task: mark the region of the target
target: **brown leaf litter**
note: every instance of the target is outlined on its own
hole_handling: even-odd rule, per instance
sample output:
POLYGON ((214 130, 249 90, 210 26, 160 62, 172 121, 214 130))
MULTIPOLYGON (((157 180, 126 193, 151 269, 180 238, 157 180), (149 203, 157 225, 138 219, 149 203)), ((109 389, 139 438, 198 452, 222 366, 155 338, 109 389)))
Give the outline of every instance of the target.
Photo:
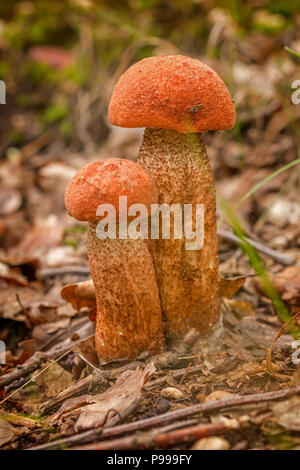
POLYGON ((74 428, 77 432, 107 424, 115 418, 121 416, 125 417, 131 409, 133 405, 137 407, 141 397, 141 391, 144 385, 154 373, 155 369, 151 362, 143 369, 129 370, 124 372, 117 380, 113 386, 112 386, 103 393, 96 395, 86 395, 76 398, 66 400, 59 410, 50 419, 51 425, 58 424, 59 426, 68 418, 75 415, 76 421, 74 428))

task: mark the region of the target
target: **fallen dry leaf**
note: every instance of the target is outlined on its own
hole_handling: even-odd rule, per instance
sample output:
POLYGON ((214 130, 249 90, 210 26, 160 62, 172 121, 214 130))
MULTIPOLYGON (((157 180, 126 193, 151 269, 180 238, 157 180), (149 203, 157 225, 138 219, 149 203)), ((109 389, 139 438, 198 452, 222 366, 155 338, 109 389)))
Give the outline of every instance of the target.
POLYGON ((300 396, 295 396, 287 400, 274 406, 273 405, 273 410, 275 417, 277 423, 286 429, 294 431, 300 431, 300 396))
POLYGON ((231 310, 235 312, 236 315, 240 318, 248 316, 252 316, 255 317, 255 312, 253 304, 249 302, 240 300, 232 299, 233 300, 227 299, 224 300, 226 306, 228 306, 231 310))
POLYGON ((52 361, 45 364, 45 368, 52 363, 52 365, 35 379, 35 381, 43 390, 47 397, 54 397, 56 394, 72 385, 73 384, 72 375, 63 368, 57 363, 52 361))
POLYGON ((29 284, 26 278, 20 273, 18 269, 14 269, 5 264, 0 261, 0 279, 7 281, 10 283, 14 283, 17 285, 26 286, 30 285, 29 284))
POLYGON ((246 277, 241 277, 234 279, 226 279, 220 276, 219 283, 219 289, 220 295, 225 297, 229 299, 233 299, 232 298, 237 291, 244 285, 246 277))
POLYGON ((64 430, 64 422, 68 422, 70 417, 72 418, 77 417, 75 428, 76 431, 80 431, 101 426, 110 422, 118 416, 125 417, 130 414, 140 401, 140 397, 143 386, 155 372, 154 364, 151 362, 142 369, 138 367, 134 370, 127 370, 121 374, 113 386, 112 386, 104 392, 96 395, 84 395, 66 400, 60 408, 50 420, 51 425, 59 425, 64 430))
POLYGON ((82 262, 81 258, 76 255, 73 247, 69 246, 60 246, 56 247, 50 248, 48 252, 43 254, 40 259, 40 264, 45 268, 51 268, 55 267, 71 265, 75 265, 82 262))
POLYGON ((63 236, 63 230, 61 225, 59 224, 56 216, 53 214, 44 219, 37 219, 32 228, 26 233, 21 241, 18 245, 12 247, 6 254, 3 251, 0 256, 2 261, 10 265, 15 266, 33 262, 38 262, 41 256, 45 254, 52 248, 60 244, 63 236))
POLYGON ((0 446, 1 446, 11 441, 15 436, 19 434, 18 430, 11 424, 7 421, 3 419, 0 416, 0 446))
POLYGON ((87 281, 73 284, 69 284, 63 287, 61 291, 61 295, 62 299, 71 304, 74 309, 78 311, 85 307, 92 308, 96 308, 96 302, 94 286, 92 279, 87 281))
POLYGON ((24 311, 30 308, 36 302, 42 302, 44 298, 44 295, 42 291, 31 287, 23 287, 8 285, 6 285, 5 288, 0 291, 0 317, 7 319, 11 319, 17 321, 25 321, 26 317, 24 311))
POLYGON ((117 414, 123 415, 130 406, 140 399, 140 394, 143 386, 155 372, 154 364, 149 362, 143 370, 139 368, 132 370, 125 371, 119 378, 114 385, 103 393, 93 397, 94 403, 84 407, 76 423, 75 427, 76 431, 82 431, 93 427, 100 426, 117 414), (112 411, 108 417, 108 413, 111 409, 112 411))

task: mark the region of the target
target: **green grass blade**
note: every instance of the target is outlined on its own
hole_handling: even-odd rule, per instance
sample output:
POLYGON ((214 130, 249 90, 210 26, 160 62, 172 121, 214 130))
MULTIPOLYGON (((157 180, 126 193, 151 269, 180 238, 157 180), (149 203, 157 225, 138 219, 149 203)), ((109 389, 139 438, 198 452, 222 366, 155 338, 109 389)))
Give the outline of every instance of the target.
POLYGON ((286 46, 285 45, 285 50, 287 51, 294 56, 298 58, 300 58, 300 53, 299 53, 292 49, 286 46))
POLYGON ((240 206, 243 202, 251 196, 265 184, 271 180, 285 171, 295 166, 296 165, 300 164, 300 158, 297 159, 285 165, 269 175, 261 181, 259 182, 255 185, 237 202, 235 206, 236 208, 240 206))
POLYGON ((275 286, 272 282, 261 258, 256 249, 247 241, 245 233, 234 211, 224 199, 221 204, 225 217, 232 227, 235 234, 240 240, 240 246, 249 259, 251 265, 255 271, 260 281, 263 290, 271 301, 276 312, 284 324, 289 324, 288 330, 291 335, 296 339, 300 337, 299 330, 287 307, 280 297, 275 286))

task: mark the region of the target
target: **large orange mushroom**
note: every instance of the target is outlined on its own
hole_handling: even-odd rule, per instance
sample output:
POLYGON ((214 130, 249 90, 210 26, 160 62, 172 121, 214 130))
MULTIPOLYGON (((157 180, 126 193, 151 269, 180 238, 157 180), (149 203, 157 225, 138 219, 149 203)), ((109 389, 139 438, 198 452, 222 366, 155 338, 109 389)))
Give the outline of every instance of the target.
POLYGON ((137 204, 143 204, 150 213, 151 205, 157 203, 157 190, 153 179, 143 167, 131 161, 118 158, 112 158, 101 161, 97 161, 82 168, 70 181, 65 191, 65 203, 68 213, 76 219, 89 222, 88 235, 88 254, 90 268, 94 284, 97 307, 95 342, 99 359, 104 360, 115 358, 132 358, 142 352, 157 353, 162 349, 163 339, 160 302, 152 257, 143 238, 133 239, 123 234, 121 239, 119 222, 125 226, 133 218, 120 213, 119 196, 126 197, 128 207, 137 204), (104 215, 111 224, 116 223, 115 239, 112 232, 106 239, 99 237, 97 223, 104 220, 104 215), (109 213, 109 208, 113 208, 113 212, 109 213))
MULTIPOLYGON (((171 231, 171 239, 156 239, 154 255, 163 311, 166 318, 168 332, 171 337, 180 337, 193 326, 204 335, 210 333, 220 317, 220 302, 218 284, 218 267, 215 188, 213 175, 201 134, 206 131, 228 129, 232 128, 235 122, 235 107, 230 93, 217 73, 201 61, 179 55, 171 55, 147 58, 131 66, 120 78, 113 92, 109 106, 109 118, 112 124, 123 127, 147 127, 139 154, 138 162, 152 175, 157 185, 159 194, 159 204, 204 204, 204 246, 200 249, 186 250, 186 236, 176 240, 171 231)), ((192 223, 195 229, 195 212, 192 223)))

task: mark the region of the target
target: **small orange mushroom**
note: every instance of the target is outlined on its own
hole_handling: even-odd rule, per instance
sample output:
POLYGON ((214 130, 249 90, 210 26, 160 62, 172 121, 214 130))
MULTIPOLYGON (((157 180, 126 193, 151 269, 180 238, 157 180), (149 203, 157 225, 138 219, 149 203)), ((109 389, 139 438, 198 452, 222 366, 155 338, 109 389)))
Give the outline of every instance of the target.
MULTIPOLYGON (((109 118, 112 124, 123 127, 147 127, 139 154, 138 162, 153 176, 158 188, 159 204, 181 204, 183 217, 183 204, 204 204, 204 246, 200 249, 186 250, 186 238, 178 239, 171 235, 170 239, 157 239, 155 245, 154 256, 163 312, 166 318, 166 326, 169 337, 180 337, 193 326, 203 335, 210 334, 220 317, 220 300, 218 282, 218 258, 217 249, 215 185, 206 150, 200 133, 211 130, 229 129, 234 126, 236 114, 231 95, 219 75, 208 66, 198 60, 178 55, 168 55, 144 59, 130 67, 120 78, 113 92, 109 106, 109 118)), ((195 228, 195 218, 193 214, 193 225, 195 228)))
MULTIPOLYGON (((117 158, 111 158, 102 161, 98 161, 84 167, 74 176, 67 186, 65 194, 65 205, 69 214, 78 220, 89 222, 88 237, 88 254, 90 268, 95 288, 97 307, 95 342, 97 353, 100 360, 125 357, 132 358, 142 352, 157 353, 161 351, 163 344, 161 310, 158 289, 152 257, 144 239, 120 238, 118 222, 117 227, 116 238, 98 239, 97 226, 105 214, 99 215, 98 208, 103 204, 114 207, 117 223, 119 219, 119 196, 126 196, 128 206, 135 204, 145 204, 150 215, 150 205, 157 203, 157 190, 153 179, 143 167, 131 161, 117 158)), ((127 223, 127 215, 122 219, 122 223, 127 223)))

